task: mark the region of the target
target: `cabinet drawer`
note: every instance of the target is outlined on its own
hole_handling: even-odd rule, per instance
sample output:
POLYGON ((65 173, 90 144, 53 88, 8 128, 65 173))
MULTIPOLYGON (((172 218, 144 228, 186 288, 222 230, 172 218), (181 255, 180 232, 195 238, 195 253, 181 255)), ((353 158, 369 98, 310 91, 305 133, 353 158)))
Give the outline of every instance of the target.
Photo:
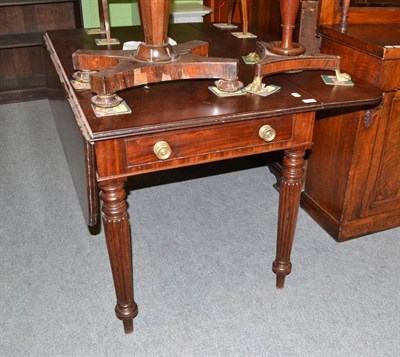
POLYGON ((293 114, 279 117, 258 119, 237 123, 222 124, 211 126, 201 128, 181 131, 175 131, 134 138, 125 139, 126 166, 129 168, 160 162, 173 161, 206 155, 219 155, 223 156, 224 152, 231 152, 235 150, 253 152, 263 152, 270 151, 268 147, 270 146, 272 151, 277 149, 276 144, 284 143, 292 139, 293 134, 294 120, 293 114), (161 142, 167 143, 170 149, 170 154, 167 158, 161 159, 155 154, 155 145, 161 142), (261 127, 268 125, 275 131, 275 137, 270 141, 266 141, 261 138, 259 132, 261 127))

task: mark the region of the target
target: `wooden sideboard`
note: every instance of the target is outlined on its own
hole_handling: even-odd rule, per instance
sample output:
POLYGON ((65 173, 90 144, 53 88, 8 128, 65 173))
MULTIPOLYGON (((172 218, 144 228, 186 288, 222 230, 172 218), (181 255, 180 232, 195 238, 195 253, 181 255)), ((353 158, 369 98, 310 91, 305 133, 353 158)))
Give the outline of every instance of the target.
POLYGON ((400 225, 400 46, 400 28, 398 24, 350 24, 346 32, 341 34, 337 25, 328 25, 320 28, 322 43, 321 52, 328 54, 340 55, 342 70, 351 74, 355 82, 362 79, 384 91, 384 98, 379 108, 350 113, 345 110, 327 112, 318 115, 314 132, 314 146, 308 161, 307 173, 304 191, 302 195, 302 207, 338 242, 375 232, 395 227, 400 225))
POLYGON ((80 0, 6 0, 0 2, 0 99, 2 103, 25 100, 37 99, 46 97, 46 88, 43 64, 42 45, 42 37, 45 31, 56 29, 69 29, 82 27, 80 0))

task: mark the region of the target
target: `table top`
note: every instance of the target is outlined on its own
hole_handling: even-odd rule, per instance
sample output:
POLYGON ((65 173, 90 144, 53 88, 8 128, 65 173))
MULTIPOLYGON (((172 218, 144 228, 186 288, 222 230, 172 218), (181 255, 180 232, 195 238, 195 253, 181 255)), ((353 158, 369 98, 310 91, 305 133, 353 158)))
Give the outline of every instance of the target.
MULTIPOLYGON (((121 50, 123 42, 135 40, 141 42, 144 38, 141 27, 112 28, 112 37, 120 40, 121 44, 110 46, 96 46, 94 39, 105 35, 89 35, 83 30, 63 30, 51 31, 47 33, 54 51, 53 56, 57 56, 61 64, 67 90, 72 93, 71 100, 80 112, 80 128, 87 141, 94 141, 127 136, 131 136, 218 124, 262 117, 268 117, 293 113, 322 110, 330 108, 369 105, 378 105, 381 99, 381 90, 358 80, 353 87, 325 85, 321 78, 321 74, 334 74, 330 71, 304 71, 300 73, 275 75, 264 78, 263 83, 280 86, 282 90, 267 97, 248 94, 243 96, 223 98, 218 97, 208 90, 215 80, 187 80, 150 84, 148 90, 143 86, 132 88, 118 93, 133 111, 129 114, 97 118, 90 106, 91 91, 74 91, 70 83, 73 71, 71 54, 78 49, 110 49, 121 50), (315 99, 310 103, 304 103, 302 99, 315 99), (298 93, 302 97, 295 97, 291 93, 298 93)), ((170 24, 169 36, 179 43, 195 40, 202 40, 209 43, 209 57, 235 58, 239 60, 239 78, 246 86, 254 79, 254 65, 246 65, 241 57, 255 51, 257 41, 272 41, 266 34, 254 39, 239 39, 233 36, 229 30, 221 30, 209 24, 170 24)))
POLYGON ((400 59, 400 25, 388 23, 386 24, 349 24, 345 33, 341 33, 339 30, 339 25, 335 25, 321 26, 319 30, 321 36, 330 38, 358 49, 382 59, 400 59))

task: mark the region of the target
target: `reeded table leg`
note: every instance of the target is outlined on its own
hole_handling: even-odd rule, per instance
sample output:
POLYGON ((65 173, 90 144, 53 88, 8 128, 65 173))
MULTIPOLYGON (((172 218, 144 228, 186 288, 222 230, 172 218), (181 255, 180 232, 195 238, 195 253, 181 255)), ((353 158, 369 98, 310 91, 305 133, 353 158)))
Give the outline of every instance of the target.
POLYGON ((303 171, 305 150, 285 150, 285 155, 283 161, 283 173, 280 188, 280 194, 278 222, 277 245, 276 258, 271 267, 277 276, 276 284, 277 288, 283 288, 286 275, 291 272, 291 266, 290 257, 293 241, 300 201, 300 196, 303 179, 303 171))
POLYGON ((99 183, 100 191, 100 197, 103 203, 102 210, 102 214, 107 246, 117 299, 117 304, 115 310, 117 317, 123 321, 125 333, 129 333, 133 332, 133 318, 138 314, 138 309, 133 296, 133 278, 132 255, 129 217, 127 213, 126 194, 124 187, 126 179, 115 180, 99 183))

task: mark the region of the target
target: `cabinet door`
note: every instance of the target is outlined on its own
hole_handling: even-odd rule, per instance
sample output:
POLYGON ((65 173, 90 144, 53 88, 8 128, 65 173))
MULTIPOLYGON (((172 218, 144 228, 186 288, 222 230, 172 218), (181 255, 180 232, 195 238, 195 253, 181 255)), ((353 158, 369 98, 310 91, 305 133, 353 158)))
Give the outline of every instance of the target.
MULTIPOLYGON (((228 14, 228 6, 229 2, 234 1, 234 9, 232 21, 234 23, 241 23, 241 19, 240 0, 204 0, 204 5, 209 7, 213 10, 211 14, 207 16, 205 16, 204 21, 213 23, 226 22, 228 14)), ((251 23, 251 14, 252 0, 247 0, 247 5, 248 19, 250 25, 251 23)))
POLYGON ((382 111, 377 119, 379 120, 373 155, 371 161, 369 173, 368 177, 363 211, 366 216, 374 215, 385 212, 400 210, 400 91, 393 93, 386 93, 384 99, 382 111))

